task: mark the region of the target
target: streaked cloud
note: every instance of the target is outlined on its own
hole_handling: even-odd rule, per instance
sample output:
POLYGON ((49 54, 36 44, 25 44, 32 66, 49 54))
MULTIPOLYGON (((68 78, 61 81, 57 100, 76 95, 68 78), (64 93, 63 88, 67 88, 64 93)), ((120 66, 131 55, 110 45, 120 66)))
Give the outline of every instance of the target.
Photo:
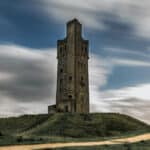
POLYGON ((91 110, 94 111, 112 111, 124 113, 125 111, 129 114, 145 121, 150 122, 149 113, 149 94, 150 54, 149 42, 150 38, 150 3, 146 0, 135 0, 137 1, 126 0, 122 1, 118 0, 108 0, 104 1, 92 0, 56 0, 14 0, 13 2, 10 0, 0 2, 1 9, 0 12, 0 115, 5 116, 16 115, 28 113, 47 113, 47 106, 55 102, 56 80, 56 66, 57 62, 56 57, 56 48, 45 48, 48 47, 56 47, 56 41, 64 36, 64 30, 65 22, 75 17, 79 19, 85 28, 86 38, 90 40, 90 50, 92 50, 90 57, 89 67, 90 81, 90 88, 91 110))
POLYGON ((142 84, 134 86, 121 88, 122 89, 107 90, 104 92, 102 96, 106 99, 108 98, 109 99, 108 97, 110 97, 111 100, 115 100, 119 99, 118 100, 122 99, 135 98, 143 100, 146 100, 150 101, 150 95, 149 91, 150 87, 150 83, 146 83, 148 84, 142 84))
POLYGON ((132 67, 139 66, 140 67, 141 66, 146 67, 150 67, 150 62, 148 61, 135 60, 131 59, 119 58, 115 58, 111 59, 111 60, 114 65, 123 66, 127 66, 132 67))
POLYGON ((146 58, 149 59, 150 57, 149 53, 150 55, 150 51, 148 50, 142 50, 144 49, 140 50, 135 50, 122 48, 114 47, 104 47, 104 50, 111 54, 113 53, 116 54, 120 54, 124 55, 127 54, 125 55, 136 56, 137 57, 138 56, 142 58, 143 56, 144 58, 145 60, 146 58))
POLYGON ((150 123, 150 119, 148 114, 150 114, 149 105, 150 107, 150 95, 149 91, 150 87, 150 83, 144 84, 138 84, 133 86, 129 86, 116 89, 108 89, 102 90, 102 87, 107 84, 109 76, 109 75, 113 73, 113 68, 119 65, 123 67, 123 66, 136 67, 142 67, 140 66, 146 67, 150 67, 149 63, 147 61, 147 63, 140 61, 134 61, 136 60, 131 61, 127 60, 123 60, 121 61, 117 59, 113 61, 110 59, 104 59, 100 57, 96 56, 89 62, 92 64, 92 60, 95 60, 95 64, 94 62, 91 66, 90 75, 91 79, 90 80, 90 99, 91 105, 90 103, 91 111, 94 112, 116 112, 125 114, 130 115, 137 118, 142 120, 148 123, 150 123), (93 80, 94 82, 91 81, 93 80))
POLYGON ((133 28, 133 33, 134 33, 138 36, 140 36, 146 38, 150 38, 150 27, 149 29, 150 23, 150 9, 149 11, 150 3, 146 0, 142 0, 144 1, 138 0, 135 1, 127 0, 122 1, 118 0, 99 1, 95 0, 75 0, 77 1, 69 0, 57 0, 59 1, 51 0, 42 0, 43 4, 45 4, 44 7, 45 11, 49 12, 50 16, 54 16, 55 19, 62 21, 66 21, 74 17, 78 17, 81 21, 89 27, 102 30, 107 29, 108 25, 104 23, 104 20, 114 20, 126 23, 132 26, 133 28))
POLYGON ((55 87, 56 67, 56 50, 54 49, 47 50, 43 51, 32 49, 33 50, 22 47, 13 45, 1 45, 0 48, 0 95, 4 95, 9 96, 17 101, 30 102, 37 100, 35 101, 40 101, 42 100, 44 102, 46 98, 55 95, 54 93, 54 89, 50 87, 55 87))
POLYGON ((150 105, 150 100, 146 100, 134 98, 127 98, 129 99, 124 99, 113 101, 115 100, 111 100, 107 102, 110 104, 110 108, 109 110, 113 112, 118 112, 120 113, 129 115, 141 120, 149 124, 150 124, 150 115, 149 117, 150 111, 149 109, 150 105))
MULTIPOLYGON (((19 46, 13 45, 1 45, 0 48, 0 107, 0 116, 9 116, 29 113, 47 113, 47 106, 51 104, 55 103, 56 97, 55 98, 56 90, 56 66, 57 62, 56 55, 56 49, 40 49, 42 50, 31 49, 19 46)), ((90 82, 90 89, 91 93, 90 96, 95 96, 99 97, 99 94, 95 92, 97 92, 101 86, 105 85, 107 81, 107 77, 111 71, 111 67, 107 61, 105 61, 94 54, 91 54, 89 66, 90 82), (98 83, 97 87, 97 79, 99 79, 98 83)))
MULTIPOLYGON (((146 121, 144 122, 150 123, 150 116, 149 118, 150 110, 149 111, 150 103, 150 95, 149 91, 150 87, 150 83, 146 84, 140 85, 138 85, 131 87, 127 87, 119 89, 110 90, 106 90, 102 91, 95 88, 95 89, 90 91, 95 93, 91 97, 91 111, 94 112, 116 112, 129 115, 141 120, 146 121)), ((98 85, 99 78, 97 78, 97 87, 99 87, 99 83, 98 85)))
MULTIPOLYGON (((1 45, 0 48, 0 115, 1 117, 24 114, 39 113, 47 113, 47 106, 55 103, 56 83, 56 68, 57 63, 56 56, 56 49, 46 49, 36 50, 14 45, 1 45)), ((101 57, 95 54, 91 54, 89 65, 90 85, 90 95, 91 111, 105 112, 112 111, 123 113, 123 111, 126 107, 130 108, 127 114, 131 115, 141 119, 149 123, 149 116, 140 111, 139 107, 149 115, 149 109, 147 108, 150 98, 149 92, 150 86, 149 84, 138 85, 131 87, 126 87, 118 89, 107 90, 101 90, 102 87, 107 84, 109 75, 113 73, 113 68, 117 64, 112 61, 101 57)), ((123 64, 124 66, 129 64, 123 64)))

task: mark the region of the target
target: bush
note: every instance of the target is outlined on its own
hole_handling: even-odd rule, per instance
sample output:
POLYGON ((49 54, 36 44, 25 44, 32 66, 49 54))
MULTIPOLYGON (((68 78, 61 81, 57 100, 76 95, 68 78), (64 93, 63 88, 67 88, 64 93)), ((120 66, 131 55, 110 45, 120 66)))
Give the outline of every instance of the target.
POLYGON ((2 132, 0 130, 0 137, 3 136, 2 132))
POLYGON ((23 140, 22 136, 19 136, 17 139, 18 144, 19 143, 24 141, 23 140))

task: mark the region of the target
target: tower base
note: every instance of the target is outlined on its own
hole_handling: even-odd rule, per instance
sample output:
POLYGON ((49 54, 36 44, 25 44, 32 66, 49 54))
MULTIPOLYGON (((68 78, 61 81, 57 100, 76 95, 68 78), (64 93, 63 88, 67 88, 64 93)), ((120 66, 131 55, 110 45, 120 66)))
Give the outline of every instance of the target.
POLYGON ((57 112, 56 105, 52 105, 48 106, 48 114, 52 114, 57 112))

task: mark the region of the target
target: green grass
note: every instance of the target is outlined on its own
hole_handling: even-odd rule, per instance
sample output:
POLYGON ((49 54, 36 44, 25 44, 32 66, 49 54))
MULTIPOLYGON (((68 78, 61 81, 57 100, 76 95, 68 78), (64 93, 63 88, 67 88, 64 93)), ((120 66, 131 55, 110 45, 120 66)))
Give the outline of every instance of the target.
POLYGON ((109 145, 99 146, 83 147, 72 147, 64 148, 48 149, 38 149, 41 150, 150 150, 150 141, 142 141, 140 142, 131 144, 125 143, 127 144, 113 145, 109 145))
POLYGON ((95 141, 113 138, 129 136, 150 131, 150 127, 144 123, 140 121, 125 115, 118 114, 112 113, 104 113, 82 114, 73 114, 65 113, 67 114, 59 113, 48 115, 27 115, 18 117, 4 118, 0 119, 0 145, 24 144, 40 143, 55 142, 59 142, 82 141, 95 141))
POLYGON ((23 115, 25 116, 18 117, 2 118, 0 118, 0 132, 4 133, 5 134, 15 134, 27 131, 35 127, 39 124, 43 123, 44 121, 48 120, 49 116, 47 115, 23 115))

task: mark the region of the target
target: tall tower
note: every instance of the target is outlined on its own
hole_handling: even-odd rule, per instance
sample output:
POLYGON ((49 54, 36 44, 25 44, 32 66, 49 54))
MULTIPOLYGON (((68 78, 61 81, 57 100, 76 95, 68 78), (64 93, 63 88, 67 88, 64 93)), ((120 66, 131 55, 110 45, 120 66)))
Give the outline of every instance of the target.
POLYGON ((57 81, 56 102, 56 110, 60 112, 69 112, 88 113, 89 111, 89 87, 88 70, 89 48, 88 44, 88 40, 84 40, 82 37, 82 26, 78 20, 77 19, 73 19, 67 23, 67 35, 65 39, 63 40, 58 40, 57 45, 57 57, 58 61, 57 72, 57 81))

